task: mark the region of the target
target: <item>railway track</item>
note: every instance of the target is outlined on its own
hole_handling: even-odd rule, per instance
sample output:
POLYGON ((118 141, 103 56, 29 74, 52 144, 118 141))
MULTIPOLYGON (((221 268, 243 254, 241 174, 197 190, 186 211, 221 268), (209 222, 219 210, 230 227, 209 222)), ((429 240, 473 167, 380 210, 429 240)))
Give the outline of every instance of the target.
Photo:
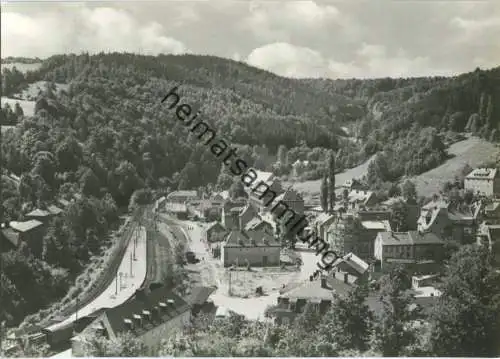
MULTIPOLYGON (((77 303, 71 305, 60 312, 56 315, 59 317, 67 318, 96 299, 112 282, 115 274, 120 265, 126 250, 135 230, 138 226, 137 220, 133 220, 131 219, 124 230, 117 248, 116 253, 113 257, 108 268, 99 279, 95 282, 95 286, 84 294, 78 301, 77 303)), ((46 318, 38 323, 38 324, 21 332, 19 335, 27 335, 30 337, 36 337, 41 333, 41 329, 45 328, 60 322, 60 320, 55 320, 50 318, 46 318)))

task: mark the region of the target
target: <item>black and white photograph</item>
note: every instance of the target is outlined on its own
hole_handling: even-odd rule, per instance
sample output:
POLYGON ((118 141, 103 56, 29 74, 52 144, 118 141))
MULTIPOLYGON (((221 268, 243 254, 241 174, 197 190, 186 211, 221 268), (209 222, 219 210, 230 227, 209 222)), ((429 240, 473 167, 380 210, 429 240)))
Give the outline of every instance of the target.
POLYGON ((11 358, 139 357, 435 357, 500 358, 500 0, 237 0, 29 1, 1 1, 0 232, 0 357, 11 358))

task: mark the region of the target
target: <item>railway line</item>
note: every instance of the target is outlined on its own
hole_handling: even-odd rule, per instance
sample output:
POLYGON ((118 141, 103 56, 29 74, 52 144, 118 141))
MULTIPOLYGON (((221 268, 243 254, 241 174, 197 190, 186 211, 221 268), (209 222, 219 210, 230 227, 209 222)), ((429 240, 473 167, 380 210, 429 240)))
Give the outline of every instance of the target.
MULTIPOLYGON (((164 280, 164 272, 166 261, 173 260, 169 254, 171 242, 158 232, 158 225, 160 221, 159 211, 161 199, 153 204, 145 207, 126 224, 117 247, 117 252, 106 271, 98 280, 93 288, 89 291, 76 303, 66 308, 58 314, 59 320, 47 318, 38 323, 36 327, 21 333, 29 342, 35 345, 49 344, 52 349, 58 349, 69 346, 69 341, 76 331, 80 331, 91 320, 93 315, 77 319, 75 313, 90 304, 104 292, 115 279, 116 273, 120 266, 131 240, 138 235, 140 227, 146 227, 146 273, 145 278, 139 290, 143 290, 157 283, 161 284, 164 280), (75 320, 67 321, 74 314, 75 320), (65 318, 61 322, 60 318, 65 318)), ((181 239, 176 237, 182 232, 177 228, 172 228, 173 241, 181 239)), ((160 219, 171 227, 177 227, 176 223, 160 219)), ((133 295, 126 301, 132 300, 133 295)))
MULTIPOLYGON (((87 292, 78 302, 66 308, 57 315, 60 318, 68 318, 82 308, 88 305, 98 298, 112 283, 115 279, 116 273, 122 261, 130 242, 138 232, 141 226, 145 226, 147 231, 146 252, 147 263, 146 276, 141 288, 150 287, 148 286, 158 280, 158 274, 157 265, 154 260, 156 248, 154 238, 151 234, 151 219, 155 217, 152 210, 158 208, 157 204, 147 206, 133 219, 128 222, 123 230, 123 234, 117 247, 117 251, 104 274, 98 279, 94 287, 87 292)), ((51 347, 60 345, 61 343, 68 342, 76 329, 74 321, 65 324, 60 326, 56 324, 62 321, 49 318, 40 321, 37 326, 21 332, 20 336, 25 338, 31 343, 35 345, 49 344, 51 347)))

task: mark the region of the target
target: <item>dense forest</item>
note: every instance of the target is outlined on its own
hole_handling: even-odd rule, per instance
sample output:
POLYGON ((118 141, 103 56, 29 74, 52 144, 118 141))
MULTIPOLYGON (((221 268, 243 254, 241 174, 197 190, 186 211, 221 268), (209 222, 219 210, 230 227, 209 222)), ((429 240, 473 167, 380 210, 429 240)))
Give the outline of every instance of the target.
POLYGON ((15 174, 21 178, 18 188, 1 176, 0 221, 19 220, 31 209, 53 203, 57 199, 81 195, 64 219, 51 224, 47 234, 44 258, 19 257, 10 252, 2 255, 12 270, 2 273, 2 284, 13 307, 10 313, 30 312, 54 299, 55 292, 47 292, 43 301, 34 301, 15 277, 19 261, 39 277, 33 279, 37 288, 44 285, 65 288, 106 241, 107 230, 116 226, 118 209, 127 209, 132 193, 143 188, 164 191, 168 188, 190 189, 205 186, 227 189, 234 180, 206 148, 175 119, 175 113, 160 101, 172 87, 179 85, 181 100, 201 111, 203 119, 238 148, 238 155, 256 168, 269 170, 276 169, 281 175, 290 175, 290 164, 297 160, 309 160, 313 165, 301 178, 316 179, 321 177, 326 154, 334 149, 337 170, 354 166, 378 153, 369 171, 368 182, 373 185, 397 180, 403 176, 419 174, 440 164, 447 158, 446 146, 462 132, 469 132, 497 142, 500 119, 500 67, 486 71, 480 70, 454 77, 362 80, 300 80, 284 78, 242 63, 211 56, 181 55, 146 56, 123 53, 60 55, 45 59, 39 69, 22 73, 15 68, 2 70, 2 96, 14 97, 36 81, 47 81, 47 87, 37 95, 34 116, 26 116, 20 106, 3 105, 0 121, 2 125, 17 125, 13 130, 2 132, 0 164, 3 174, 15 174), (59 270, 63 273, 50 279, 44 274, 59 270), (75 265, 66 261, 71 255, 80 259, 75 265), (61 83, 67 85, 67 89, 59 89, 61 83))

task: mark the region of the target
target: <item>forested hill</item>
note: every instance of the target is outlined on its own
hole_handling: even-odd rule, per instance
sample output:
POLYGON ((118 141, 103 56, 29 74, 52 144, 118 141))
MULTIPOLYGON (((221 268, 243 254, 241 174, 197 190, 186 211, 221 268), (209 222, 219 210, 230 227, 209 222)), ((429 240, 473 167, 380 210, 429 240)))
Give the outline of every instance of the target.
MULTIPOLYGON (((151 187, 164 186, 175 173, 174 182, 184 188, 195 187, 219 180, 220 164, 195 141, 186 142, 186 132, 160 100, 175 85, 179 85, 183 101, 199 107, 207 121, 234 143, 244 145, 240 152, 251 164, 259 160, 255 145, 262 146, 273 156, 279 145, 286 145, 290 159, 323 157, 324 151, 315 147, 338 149, 338 166, 349 167, 358 164, 376 152, 384 153, 377 161, 372 180, 391 181, 403 175, 414 175, 434 167, 446 159, 445 145, 457 132, 470 131, 496 142, 500 117, 500 68, 485 71, 479 70, 453 78, 436 77, 430 78, 359 80, 303 80, 287 79, 242 63, 210 56, 184 55, 146 56, 114 53, 93 55, 60 55, 46 59, 38 70, 23 74, 14 70, 4 70, 2 76, 3 96, 13 96, 29 84, 41 80, 70 85, 68 91, 57 92, 50 89, 38 96, 34 118, 23 120, 15 133, 5 136, 2 146, 4 167, 19 175, 30 172, 38 152, 47 151, 56 155, 51 171, 44 171, 44 182, 52 196, 73 185, 75 189, 90 188, 81 181, 89 179, 100 189, 95 194, 110 192, 119 203, 126 204, 133 190, 145 185, 151 187), (348 129, 350 138, 342 131, 343 127, 348 129)), ((16 116, 3 111, 3 116, 16 116)), ((258 163, 259 168, 269 164, 258 163)))

